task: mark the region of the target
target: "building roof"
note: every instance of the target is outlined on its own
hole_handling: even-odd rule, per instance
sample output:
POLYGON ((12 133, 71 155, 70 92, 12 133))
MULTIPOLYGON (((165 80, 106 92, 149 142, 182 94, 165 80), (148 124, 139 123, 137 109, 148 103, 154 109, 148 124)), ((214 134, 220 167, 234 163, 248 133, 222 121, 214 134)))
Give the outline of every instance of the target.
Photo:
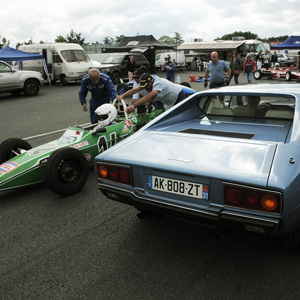
POLYGON ((240 41, 222 40, 218 40, 220 41, 204 42, 196 42, 184 43, 177 47, 177 50, 190 50, 198 52, 203 51, 203 52, 220 51, 225 51, 232 50, 237 48, 241 45, 245 43, 245 40, 240 41))

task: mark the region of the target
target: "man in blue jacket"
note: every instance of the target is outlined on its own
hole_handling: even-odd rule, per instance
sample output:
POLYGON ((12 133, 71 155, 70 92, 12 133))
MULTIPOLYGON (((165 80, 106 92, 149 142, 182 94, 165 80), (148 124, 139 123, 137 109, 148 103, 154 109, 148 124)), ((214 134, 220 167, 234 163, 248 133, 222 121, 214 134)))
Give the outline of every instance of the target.
POLYGON ((166 71, 166 79, 174 83, 175 79, 175 65, 171 60, 170 54, 167 54, 165 58, 165 63, 163 67, 162 68, 163 71, 166 71))
POLYGON ((88 75, 83 77, 81 87, 79 93, 79 99, 82 106, 83 111, 87 111, 87 107, 86 98, 89 90, 91 94, 90 105, 90 119, 92 124, 97 123, 98 119, 98 115, 94 112, 99 106, 105 103, 108 103, 116 98, 117 94, 111 79, 108 75, 104 73, 100 73, 98 69, 90 69, 88 75))

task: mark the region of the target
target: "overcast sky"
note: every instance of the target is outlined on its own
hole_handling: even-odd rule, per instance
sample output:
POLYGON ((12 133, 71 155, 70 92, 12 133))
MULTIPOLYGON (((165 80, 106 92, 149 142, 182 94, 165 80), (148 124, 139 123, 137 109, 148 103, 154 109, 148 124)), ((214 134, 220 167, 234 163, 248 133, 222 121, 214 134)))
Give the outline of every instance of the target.
POLYGON ((261 38, 285 35, 300 35, 300 0, 246 0, 216 0, 212 1, 204 0, 153 0, 149 1, 141 0, 124 1, 126 0, 96 1, 60 0, 44 1, 32 0, 28 1, 20 0, 12 0, 11 4, 7 3, 1 13, 0 24, 0 35, 10 41, 10 46, 14 47, 18 42, 23 43, 31 39, 35 42, 54 42, 55 38, 60 35, 66 37, 72 29, 77 33, 81 33, 87 43, 102 42, 106 36, 115 38, 120 35, 130 36, 151 34, 157 39, 163 35, 174 36, 174 32, 179 32, 187 43, 195 38, 202 38, 205 42, 235 31, 249 31, 256 34, 261 38))

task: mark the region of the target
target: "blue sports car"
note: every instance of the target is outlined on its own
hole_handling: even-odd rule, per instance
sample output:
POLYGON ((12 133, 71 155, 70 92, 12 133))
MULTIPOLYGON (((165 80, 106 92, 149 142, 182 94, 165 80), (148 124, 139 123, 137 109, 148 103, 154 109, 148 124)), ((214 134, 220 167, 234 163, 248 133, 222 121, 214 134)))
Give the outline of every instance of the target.
POLYGON ((220 228, 230 227, 281 236, 289 248, 300 250, 300 84, 253 84, 226 87, 207 90, 192 95, 151 122, 134 135, 96 157, 95 168, 99 188, 109 199, 132 205, 142 212, 155 212, 210 224, 220 228))

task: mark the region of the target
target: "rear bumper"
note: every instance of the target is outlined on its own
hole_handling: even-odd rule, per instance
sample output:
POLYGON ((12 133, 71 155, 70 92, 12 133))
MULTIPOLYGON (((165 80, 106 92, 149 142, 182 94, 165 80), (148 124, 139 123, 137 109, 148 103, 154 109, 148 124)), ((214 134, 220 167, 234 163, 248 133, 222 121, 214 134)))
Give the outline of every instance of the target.
POLYGON ((133 206, 142 211, 150 211, 164 214, 195 222, 209 225, 221 228, 232 228, 236 230, 239 229, 253 231, 270 234, 275 233, 278 229, 280 224, 280 220, 270 219, 258 216, 246 215, 242 213, 226 211, 216 212, 185 207, 174 204, 167 204, 155 199, 139 196, 135 192, 119 187, 113 187, 99 182, 98 186, 100 191, 109 199, 133 206))

